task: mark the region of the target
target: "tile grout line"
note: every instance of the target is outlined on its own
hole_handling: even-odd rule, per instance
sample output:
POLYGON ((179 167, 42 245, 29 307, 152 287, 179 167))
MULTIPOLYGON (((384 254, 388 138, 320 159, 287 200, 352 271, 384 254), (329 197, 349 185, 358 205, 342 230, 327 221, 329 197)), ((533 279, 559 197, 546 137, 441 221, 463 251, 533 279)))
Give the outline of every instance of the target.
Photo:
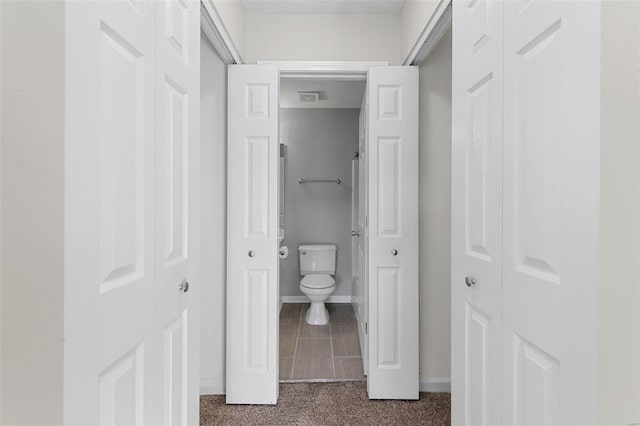
POLYGON ((333 344, 333 336, 331 320, 329 317, 329 334, 330 338, 331 354, 331 364, 333 372, 333 378, 335 379, 337 378, 335 366, 335 360, 333 344))
MULTIPOLYGON (((293 374, 296 362, 296 358, 298 346, 299 339, 300 323, 303 314, 299 314, 297 326, 296 336, 296 340, 295 344, 294 355, 291 370, 290 379, 293 379, 293 374)), ((303 311, 302 307, 301 309, 301 313, 303 311)))

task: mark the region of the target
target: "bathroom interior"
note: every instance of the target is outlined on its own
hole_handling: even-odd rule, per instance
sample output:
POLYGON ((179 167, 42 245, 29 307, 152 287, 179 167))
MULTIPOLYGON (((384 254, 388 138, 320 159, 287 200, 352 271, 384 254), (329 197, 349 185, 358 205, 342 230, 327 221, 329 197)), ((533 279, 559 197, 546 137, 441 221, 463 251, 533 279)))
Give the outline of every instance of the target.
POLYGON ((338 81, 280 78, 280 186, 279 213, 280 235, 279 290, 281 302, 279 336, 279 371, 281 381, 365 380, 356 306, 351 302, 358 299, 358 283, 354 287, 352 252, 357 247, 358 187, 358 157, 360 113, 367 81, 338 81))

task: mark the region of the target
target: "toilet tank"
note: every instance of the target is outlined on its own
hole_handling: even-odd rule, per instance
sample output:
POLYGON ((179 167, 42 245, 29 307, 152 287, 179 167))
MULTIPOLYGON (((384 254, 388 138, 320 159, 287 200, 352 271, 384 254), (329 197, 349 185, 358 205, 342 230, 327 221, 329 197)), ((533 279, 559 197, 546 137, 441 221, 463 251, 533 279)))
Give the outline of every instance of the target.
POLYGON ((300 268, 301 275, 318 274, 324 274, 335 275, 336 255, 337 247, 334 245, 300 245, 298 248, 299 252, 300 268))

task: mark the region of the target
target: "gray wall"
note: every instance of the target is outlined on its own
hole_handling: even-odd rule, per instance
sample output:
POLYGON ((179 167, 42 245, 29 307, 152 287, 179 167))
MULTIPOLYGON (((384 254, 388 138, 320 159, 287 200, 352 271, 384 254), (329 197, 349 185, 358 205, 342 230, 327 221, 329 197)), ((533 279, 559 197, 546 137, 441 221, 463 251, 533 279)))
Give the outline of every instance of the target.
POLYGON ((420 93, 419 97, 420 143, 420 234, 419 238, 420 260, 419 270, 420 284, 420 379, 431 387, 448 382, 450 375, 450 275, 451 261, 450 257, 451 201, 451 70, 451 30, 449 30, 430 55, 420 66, 420 93))
POLYGON ((201 38, 201 209, 201 316, 200 331, 201 335, 200 352, 200 386, 202 395, 224 393, 226 308, 226 143, 227 67, 218 57, 204 34, 201 38))
POLYGON ((640 72, 640 2, 602 2, 601 130, 600 171, 599 308, 599 352, 598 385, 600 403, 598 425, 625 425, 640 421, 640 301, 640 175, 639 171, 640 153, 640 72))
POLYGON ((2 185, 0 190, 2 223, 0 243, 2 254, 0 259, 1 309, 1 357, 0 398, 2 409, 1 425, 63 425, 64 275, 65 101, 65 4, 61 2, 33 1, 0 1, 2 16, 0 23, 0 60, 1 110, 2 185))
POLYGON ((280 128, 281 142, 286 145, 285 176, 285 239, 283 243, 290 248, 290 256, 280 262, 280 296, 303 296, 299 289, 299 264, 297 248, 299 244, 318 243, 331 243, 337 245, 337 267, 335 296, 351 296, 351 193, 352 189, 351 168, 353 153, 358 150, 359 109, 280 109, 280 128), (312 183, 300 185, 297 180, 301 178, 340 178, 342 183, 338 185, 331 183, 312 183))

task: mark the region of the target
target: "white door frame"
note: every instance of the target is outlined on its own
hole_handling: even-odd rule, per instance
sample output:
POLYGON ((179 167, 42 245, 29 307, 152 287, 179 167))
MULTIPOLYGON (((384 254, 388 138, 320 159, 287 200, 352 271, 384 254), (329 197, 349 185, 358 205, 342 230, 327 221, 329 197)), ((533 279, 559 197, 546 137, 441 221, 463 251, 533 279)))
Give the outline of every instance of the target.
POLYGON ((225 27, 219 14, 212 0, 201 0, 201 29, 212 44, 219 56, 225 64, 243 64, 244 62, 228 31, 225 27))
POLYGON ((260 65, 277 65, 280 71, 280 78, 288 78, 312 80, 353 81, 366 81, 369 69, 370 67, 389 66, 389 63, 385 61, 372 61, 368 62, 360 61, 256 61, 260 65))
POLYGON ((413 46, 408 55, 404 60, 403 65, 419 65, 432 51, 437 45, 440 40, 452 25, 452 0, 440 0, 440 1, 427 24, 413 46))

